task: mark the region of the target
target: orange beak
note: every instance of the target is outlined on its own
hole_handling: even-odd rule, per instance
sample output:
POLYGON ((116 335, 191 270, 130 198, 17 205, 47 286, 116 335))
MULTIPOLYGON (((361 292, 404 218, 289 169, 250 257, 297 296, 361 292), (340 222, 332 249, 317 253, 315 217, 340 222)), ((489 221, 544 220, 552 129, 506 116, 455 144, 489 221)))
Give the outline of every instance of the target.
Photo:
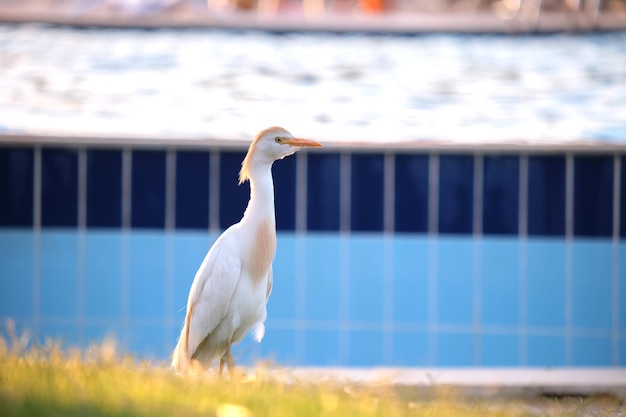
POLYGON ((321 147, 322 145, 318 142, 306 139, 298 138, 290 138, 286 140, 283 143, 293 146, 304 147, 321 147))

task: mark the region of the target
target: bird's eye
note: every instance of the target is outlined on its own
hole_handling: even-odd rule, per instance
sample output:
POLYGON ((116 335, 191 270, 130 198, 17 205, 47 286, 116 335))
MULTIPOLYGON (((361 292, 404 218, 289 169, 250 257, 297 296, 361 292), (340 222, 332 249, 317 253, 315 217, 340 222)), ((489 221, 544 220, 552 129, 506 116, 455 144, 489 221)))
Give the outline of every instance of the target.
POLYGON ((282 137, 276 137, 275 140, 275 142, 280 143, 284 140, 283 139, 282 137))

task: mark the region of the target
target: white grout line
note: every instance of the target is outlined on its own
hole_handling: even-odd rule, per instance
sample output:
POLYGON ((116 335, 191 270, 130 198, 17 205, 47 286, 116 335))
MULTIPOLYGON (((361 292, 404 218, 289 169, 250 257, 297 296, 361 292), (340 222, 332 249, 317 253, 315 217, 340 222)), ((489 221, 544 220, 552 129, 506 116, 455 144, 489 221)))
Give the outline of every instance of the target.
POLYGON ((436 235, 438 232, 438 222, 439 200, 439 171, 440 167, 439 160, 439 155, 434 153, 429 155, 428 166, 428 235, 436 235))
POLYGON ((428 217, 428 288, 428 310, 427 314, 428 320, 428 364, 432 366, 437 365, 437 344, 438 322, 438 238, 437 233, 438 229, 439 189, 439 155, 435 154, 429 154, 428 203, 429 210, 428 217))
POLYGON ((86 266, 86 229, 87 207, 87 152, 85 148, 78 149, 78 194, 77 198, 78 208, 78 220, 77 229, 78 233, 77 262, 78 275, 77 290, 77 320, 78 340, 80 344, 84 341, 85 305, 86 266))
POLYGON ((165 313, 163 317, 163 321, 164 351, 167 352, 173 348, 174 332, 174 327, 168 325, 170 319, 175 317, 174 283, 175 243, 174 239, 176 216, 176 177, 177 155, 176 151, 172 149, 168 149, 166 153, 165 188, 165 236, 164 285, 164 307, 165 313))
POLYGON ((351 173, 351 154, 343 152, 340 157, 340 232, 345 233, 349 233, 351 228, 351 182, 352 178, 351 173))
POLYGON ((173 231, 175 227, 176 213, 176 175, 177 153, 172 149, 168 149, 166 153, 165 182, 165 231, 173 231))
POLYGON ((393 303, 394 299, 393 294, 394 275, 393 254, 393 236, 395 224, 395 157, 393 153, 386 153, 384 157, 384 220, 383 247, 384 255, 384 259, 383 316, 384 323, 383 344, 383 359, 384 363, 390 365, 393 361, 393 303))
POLYGON ((621 190, 621 159, 620 155, 614 155, 614 162, 613 191, 613 234, 612 238, 613 246, 612 288, 612 363, 615 367, 620 365, 620 344, 619 331, 620 323, 619 319, 620 299, 620 249, 620 236, 621 190))
POLYGON ((130 148, 124 148, 122 152, 122 230, 129 230, 131 226, 132 194, 131 196, 132 188, 132 152, 130 148))
POLYGON ((220 209, 219 205, 220 201, 220 161, 221 153, 217 150, 210 151, 209 172, 209 231, 212 235, 218 233, 220 229, 219 219, 220 213, 220 209))
POLYGON ((481 324, 482 316, 482 253, 482 231, 483 227, 482 223, 483 207, 484 181, 484 157, 480 154, 474 154, 474 161, 473 203, 473 231, 472 235, 473 241, 473 278, 472 316, 474 351, 474 365, 479 366, 482 362, 482 328, 481 324))
POLYGON ((383 212, 384 220, 383 229, 386 234, 393 234, 395 225, 395 157, 393 153, 385 153, 384 158, 384 184, 383 189, 384 195, 383 197, 384 201, 383 212))
POLYGON ((78 151, 78 170, 77 174, 78 180, 77 211, 78 216, 77 221, 77 226, 79 230, 83 230, 86 228, 87 208, 87 152, 85 148, 80 148, 78 151))
MULTIPOLYGON (((350 300, 350 231, 351 175, 351 155, 347 153, 342 153, 340 161, 340 248, 339 307, 339 322, 349 322, 350 300)), ((348 363, 350 355, 350 346, 349 335, 347 331, 341 331, 339 342, 339 357, 341 362, 348 363)))
MULTIPOLYGON (((306 281, 307 279, 306 266, 307 253, 306 248, 307 210, 308 180, 308 157, 306 153, 296 153, 296 220, 295 224, 296 228, 294 235, 296 240, 296 269, 295 273, 296 309, 296 319, 300 322, 305 321, 306 311, 306 281)), ((306 329, 299 325, 296 330, 296 357, 298 362, 302 363, 306 363, 306 329)))
POLYGON ((518 212, 519 216, 518 223, 519 261, 518 266, 519 284, 519 324, 520 328, 519 333, 519 366, 526 366, 528 361, 527 321, 528 308, 527 277, 528 272, 527 265, 528 257, 527 253, 528 233, 528 177, 529 173, 528 164, 528 155, 522 153, 519 158, 519 201, 518 212))
POLYGON ((484 159, 482 154, 474 154, 474 173, 473 192, 474 196, 473 201, 473 230, 472 234, 474 239, 480 239, 483 233, 483 223, 482 219, 483 211, 483 195, 484 159))
POLYGON ((42 184, 42 150, 40 145, 34 146, 33 171, 33 228, 34 236, 33 259, 33 292, 32 296, 33 312, 33 325, 36 338, 40 332, 41 314, 41 228, 42 184))
POLYGON ((296 153, 296 160, 295 209, 295 229, 296 233, 306 233, 308 212, 307 207, 308 177, 307 173, 308 169, 308 157, 306 153, 296 153))
POLYGON ((569 152, 566 156, 566 199, 565 203, 566 215, 566 219, 565 232, 566 230, 565 243, 566 262, 565 269, 565 329, 565 364, 569 366, 573 365, 573 267, 573 250, 572 245, 573 241, 574 219, 574 183, 575 179, 574 164, 574 156, 569 152))
POLYGON ((121 317, 121 332, 120 336, 122 344, 129 344, 129 329, 131 320, 130 313, 130 287, 131 275, 130 271, 131 247, 130 241, 131 237, 132 195, 132 150, 129 148, 123 148, 122 154, 122 243, 120 297, 121 317))

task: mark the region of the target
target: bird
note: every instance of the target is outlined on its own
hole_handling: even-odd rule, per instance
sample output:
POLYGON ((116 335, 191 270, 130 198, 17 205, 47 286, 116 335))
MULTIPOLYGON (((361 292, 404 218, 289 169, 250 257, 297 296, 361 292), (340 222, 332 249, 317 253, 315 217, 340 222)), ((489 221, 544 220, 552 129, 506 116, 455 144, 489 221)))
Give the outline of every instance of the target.
POLYGON ((171 366, 177 373, 185 373, 191 370, 209 368, 219 358, 219 375, 222 375, 225 363, 231 376, 235 366, 230 346, 239 343, 252 329, 255 341, 260 342, 265 332, 264 324, 267 314, 266 305, 272 290, 273 281, 272 264, 276 249, 276 228, 272 166, 275 161, 291 155, 305 147, 322 147, 317 141, 295 137, 284 128, 275 126, 263 130, 255 136, 242 163, 239 175, 239 186, 249 180, 250 186, 250 199, 241 220, 227 228, 212 245, 196 273, 189 292, 182 330, 172 355, 171 366))

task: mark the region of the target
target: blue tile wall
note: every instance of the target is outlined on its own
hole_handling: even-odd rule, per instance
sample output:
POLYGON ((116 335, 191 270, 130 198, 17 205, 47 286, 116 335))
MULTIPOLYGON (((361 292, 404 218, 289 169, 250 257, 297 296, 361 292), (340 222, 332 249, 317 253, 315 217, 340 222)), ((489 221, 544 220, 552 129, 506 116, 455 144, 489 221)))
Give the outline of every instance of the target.
POLYGON ((296 190, 296 169, 297 157, 293 156, 275 162, 273 166, 273 174, 275 194, 276 228, 280 231, 291 231, 295 230, 295 220, 296 212, 295 208, 296 190))
POLYGON ((377 364, 384 364, 384 350, 383 343, 384 339, 382 331, 368 330, 354 330, 350 332, 349 341, 349 352, 347 366, 368 367, 374 366, 377 364))
POLYGON ((87 210, 86 217, 87 227, 117 228, 121 227, 122 221, 122 155, 121 151, 115 150, 87 150, 87 176, 86 180, 87 184, 87 210))
MULTIPOLYGON (((264 358, 288 365, 415 366, 613 366, 626 363, 626 284, 626 244, 613 239, 613 155, 573 154, 573 238, 565 238, 566 163, 563 154, 528 156, 528 205, 520 208, 520 155, 425 154, 339 153, 328 151, 302 153, 274 164, 278 237, 273 293, 269 303, 266 337, 261 345, 247 338, 234 352, 240 363, 251 364, 264 358), (298 217, 295 207, 299 163, 306 164, 306 230, 294 231, 298 217), (481 230, 473 230, 475 161, 483 163, 481 230), (428 235, 429 197, 439 195, 436 232, 428 235), (430 158, 439 158, 438 195, 429 193, 430 158), (394 218, 393 233, 383 233, 385 207, 394 218), (528 236, 519 236, 520 214, 528 210, 528 236), (387 173, 393 175, 394 191, 385 190, 387 173), (343 194, 342 180, 350 180, 350 195, 343 194), (344 161, 351 169, 342 171, 344 161)), ((236 185, 244 152, 174 150, 176 156, 174 213, 166 213, 166 152, 162 150, 131 149, 131 230, 122 225, 122 149, 86 149, 86 230, 78 227, 80 153, 73 149, 45 147, 41 150, 42 178, 34 178, 39 151, 22 147, 0 147, 0 319, 14 318, 20 328, 34 331, 36 341, 49 336, 63 337, 65 346, 99 341, 107 334, 115 335, 122 350, 143 357, 165 359, 171 352, 183 322, 189 288, 198 267, 220 231, 208 230, 213 217, 223 229, 240 220, 249 196, 249 187, 236 185), (35 184, 41 179, 42 229, 34 229, 35 184), (210 186, 219 182, 219 202, 210 202, 210 186), (164 232, 166 215, 174 214, 176 229, 164 232), (212 162, 219 161, 219 178, 210 178, 212 162)), ((626 168, 620 173, 620 220, 624 212, 626 168)))
POLYGON ((351 231, 365 231, 374 232, 383 230, 384 214, 384 156, 379 154, 352 154, 351 161, 351 231))
POLYGON ((35 263, 34 254, 35 237, 28 231, 11 229, 5 230, 0 230, 0 316, 11 316, 25 318, 32 317, 34 310, 33 306, 34 282, 34 267, 35 263))
POLYGON ((622 238, 626 237, 626 156, 622 156, 620 159, 620 202, 619 200, 620 208, 620 217, 619 215, 620 227, 619 236, 622 238))
POLYGON ((165 181, 166 183, 165 173, 166 169, 165 162, 166 155, 164 151, 143 150, 141 151, 133 151, 132 155, 131 216, 131 226, 134 228, 142 228, 163 229, 165 224, 165 181))
POLYGON ((527 303, 526 308, 527 319, 528 326, 561 328, 565 326, 566 264, 566 250, 564 241, 544 241, 535 239, 529 239, 526 248, 526 257, 525 261, 526 267, 526 281, 527 303))
POLYGON ((2 196, 0 206, 0 226, 11 226, 20 227, 31 226, 33 223, 33 165, 34 153, 32 149, 26 148, 10 147, 12 148, 0 148, 0 195, 2 196))
POLYGON ((419 325, 424 325, 428 322, 429 296, 429 255, 430 247, 428 238, 401 235, 393 239, 393 261, 391 265, 393 280, 393 301, 392 305, 393 313, 393 322, 398 324, 419 325))
POLYGON ((270 328, 269 325, 265 336, 261 344, 256 344, 249 347, 250 350, 258 348, 259 359, 287 365, 294 365, 298 363, 299 359, 297 355, 297 332, 293 329, 284 329, 270 328))
POLYGON ((519 220, 519 158, 515 156, 496 156, 486 155, 484 159, 483 182, 483 204, 482 221, 484 234, 509 235, 517 235, 519 220))
POLYGON ((564 335, 529 335, 527 338, 527 365, 533 367, 545 367, 549 366, 556 367, 564 366, 567 364, 565 358, 566 344, 564 335))
POLYGON ((430 358, 428 348, 429 344, 428 333, 424 331, 404 331, 400 330, 393 333, 392 344, 391 366, 405 366, 424 367, 432 365, 429 360, 430 358))
POLYGON ((220 152, 220 187, 219 194, 220 198, 219 205, 219 228, 223 230, 240 221, 246 208, 250 194, 249 181, 242 185, 238 185, 240 171, 242 162, 245 157, 245 153, 241 152, 220 152))
POLYGON ((612 235, 613 209, 613 156, 577 156, 574 160, 574 235, 579 236, 599 236, 608 237, 612 235))
POLYGON ((303 243, 302 239, 290 234, 283 232, 279 232, 277 238, 277 246, 276 259, 282 259, 282 262, 273 264, 273 279, 275 284, 272 291, 272 296, 268 304, 268 316, 278 320, 292 320, 298 317, 300 312, 298 304, 298 265, 302 260, 298 257, 303 243))
POLYGON ((384 314, 384 297, 385 287, 384 282, 386 277, 385 244, 382 236, 357 235, 352 238, 350 243, 349 260, 349 320, 356 322, 380 322, 384 314))
POLYGON ((185 316, 189 290, 197 271, 217 236, 212 236, 203 231, 201 232, 178 232, 172 252, 172 270, 174 287, 172 297, 172 302, 177 325, 176 332, 178 332, 185 316))
POLYGON ((519 258, 520 250, 518 241, 513 239, 495 238, 485 238, 481 244, 481 300, 482 309, 480 313, 482 323, 491 325, 516 326, 520 323, 519 313, 520 307, 520 262, 519 258))
MULTIPOLYGON (((618 299, 619 301, 617 318, 619 327, 618 328, 621 332, 626 332, 626 302, 622 300, 626 300, 626 268, 620 267, 618 275, 618 299)), ((618 251, 617 253, 620 264, 621 264, 622 260, 626 259, 626 243, 620 242, 618 245, 618 251)))
POLYGON ((40 315, 59 318, 75 318, 78 314, 78 290, 79 274, 78 265, 79 259, 78 255, 79 239, 76 233, 66 230, 56 232, 41 232, 41 247, 40 260, 41 264, 40 281, 40 315))
POLYGON ((454 234, 471 234, 473 230, 473 206, 474 184, 474 157, 463 155, 441 155, 439 162, 439 220, 438 229, 439 233, 454 234))
POLYGON ((572 349, 573 351, 573 362, 580 366, 599 367, 604 367, 612 365, 611 359, 612 341, 610 337, 606 336, 585 336, 583 337, 574 337, 572 349))
POLYGON ((473 239, 469 238, 458 239, 445 237, 439 237, 436 242, 437 264, 437 274, 438 278, 437 285, 437 321, 441 323, 454 324, 472 324, 474 315, 474 289, 475 248, 473 239), (454 258, 454 262, 449 261, 454 258))
POLYGON ((449 366, 464 367, 477 365, 475 355, 475 336, 468 332, 448 332, 442 331, 437 334, 437 344, 436 361, 435 365, 440 366, 449 366))
POLYGON ((163 317, 165 313, 165 306, 169 304, 166 298, 165 288, 166 260, 170 258, 166 250, 166 236, 161 233, 149 231, 135 233, 129 237, 128 245, 129 257, 129 276, 134 278, 127 283, 128 287, 128 312, 129 316, 136 319, 157 318, 163 317))
POLYGON ((70 149, 42 148, 41 170, 42 174, 41 188, 41 224, 45 227, 76 227, 78 220, 78 155, 77 151, 70 149))
POLYGON ((520 347, 519 336, 514 334, 487 334, 482 335, 480 343, 481 343, 482 354, 480 360, 480 365, 489 367, 502 366, 514 366, 519 365, 520 352, 519 345, 520 347))
POLYGON ((209 152, 197 151, 178 151, 176 155, 176 191, 175 214, 175 227, 181 229, 207 229, 209 226, 209 212, 210 156, 209 152))
POLYGON ((344 255, 341 241, 334 236, 322 234, 312 234, 306 238, 305 253, 316 255, 305 257, 305 274, 304 278, 307 297, 304 301, 305 319, 313 321, 332 321, 340 317, 340 289, 341 283, 339 277, 344 276, 342 265, 342 259, 344 255))
POLYGON ((564 156, 551 156, 529 156, 528 161, 528 234, 536 236, 565 236, 566 164, 564 156))
POLYGON ((340 351, 340 331, 332 329, 319 329, 313 328, 307 330, 305 335, 304 346, 305 351, 304 355, 303 362, 315 366, 336 366, 342 363, 340 351))
POLYGON ((573 306, 572 323, 574 327, 599 329, 604 328, 608 330, 612 324, 612 279, 605 279, 599 280, 598 277, 612 277, 613 259, 613 251, 611 242, 585 241, 578 240, 572 243, 572 300, 573 306))
POLYGON ((394 193, 395 219, 394 226, 396 232, 426 233, 428 229, 428 183, 429 179, 428 174, 429 167, 428 156, 419 154, 399 154, 395 156, 395 188, 394 193))
POLYGON ((84 314, 87 318, 116 320, 122 318, 122 300, 123 252, 126 248, 118 233, 109 231, 95 231, 86 235, 84 243, 85 251, 84 314), (101 254, 107 254, 106 258, 101 254))
POLYGON ((312 153, 307 155, 307 229, 313 231, 338 231, 340 227, 340 154, 316 154, 312 153))

